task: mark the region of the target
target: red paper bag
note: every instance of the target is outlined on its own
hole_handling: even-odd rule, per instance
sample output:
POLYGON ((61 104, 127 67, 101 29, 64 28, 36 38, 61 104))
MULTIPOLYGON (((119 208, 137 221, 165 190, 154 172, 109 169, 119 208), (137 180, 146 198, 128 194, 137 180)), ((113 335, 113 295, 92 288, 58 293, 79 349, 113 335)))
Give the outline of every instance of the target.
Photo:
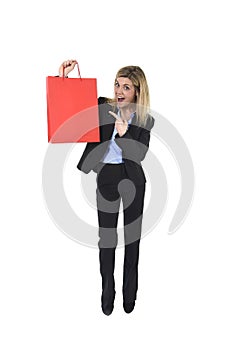
MULTIPOLYGON (((46 78, 47 92, 47 107, 48 129, 48 142, 56 143, 75 142, 100 142, 99 127, 99 121, 97 95, 97 81, 93 78, 74 78, 54 77, 50 76, 46 78)), ((78 69, 79 74, 80 76, 79 67, 78 69)))

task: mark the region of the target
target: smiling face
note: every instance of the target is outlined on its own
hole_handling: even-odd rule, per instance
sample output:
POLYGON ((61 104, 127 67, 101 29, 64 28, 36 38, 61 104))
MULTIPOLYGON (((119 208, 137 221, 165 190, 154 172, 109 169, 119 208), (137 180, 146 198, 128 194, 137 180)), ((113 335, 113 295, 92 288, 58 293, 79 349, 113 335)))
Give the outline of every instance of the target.
POLYGON ((129 78, 123 77, 118 77, 115 81, 114 89, 115 97, 117 104, 118 108, 123 108, 128 107, 132 102, 133 104, 136 100, 136 91, 134 86, 132 82, 129 78))

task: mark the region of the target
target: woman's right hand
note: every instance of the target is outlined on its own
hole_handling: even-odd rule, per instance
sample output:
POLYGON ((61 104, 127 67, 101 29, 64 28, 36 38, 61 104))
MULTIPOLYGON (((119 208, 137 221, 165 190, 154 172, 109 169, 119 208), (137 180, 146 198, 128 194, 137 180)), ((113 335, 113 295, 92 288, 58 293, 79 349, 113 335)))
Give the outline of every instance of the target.
POLYGON ((63 77, 63 73, 65 77, 72 71, 77 63, 77 61, 75 60, 68 60, 66 61, 65 61, 60 65, 59 70, 59 76, 62 77, 63 77))

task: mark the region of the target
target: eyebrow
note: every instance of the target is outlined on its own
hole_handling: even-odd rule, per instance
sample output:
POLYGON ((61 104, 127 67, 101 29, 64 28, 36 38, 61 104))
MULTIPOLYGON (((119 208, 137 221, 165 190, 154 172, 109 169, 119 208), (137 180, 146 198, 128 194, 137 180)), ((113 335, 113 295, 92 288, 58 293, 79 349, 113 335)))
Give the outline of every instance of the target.
MULTIPOLYGON (((128 83, 124 83, 126 84, 123 84, 123 86, 127 86, 132 87, 132 85, 128 83)), ((115 80, 115 83, 118 83, 120 85, 119 81, 117 80, 115 80)))

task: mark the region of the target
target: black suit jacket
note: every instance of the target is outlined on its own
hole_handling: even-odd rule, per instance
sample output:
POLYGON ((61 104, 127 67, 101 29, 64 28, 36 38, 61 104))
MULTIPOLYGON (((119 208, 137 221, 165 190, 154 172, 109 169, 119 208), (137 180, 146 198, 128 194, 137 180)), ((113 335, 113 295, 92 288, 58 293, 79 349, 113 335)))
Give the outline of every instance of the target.
MULTIPOLYGON (((118 133, 115 136, 115 141, 122 150, 122 156, 125 166, 126 172, 129 178, 137 185, 142 184, 146 181, 145 175, 140 162, 144 159, 149 147, 150 135, 150 131, 154 125, 154 118, 149 115, 145 128, 141 127, 137 125, 137 117, 136 113, 127 131, 121 138, 118 133)), ((110 179, 106 177, 106 165, 100 162, 106 151, 114 130, 115 118, 108 113, 113 110, 113 107, 107 103, 105 103, 106 99, 101 96, 98 101, 100 128, 100 142, 87 143, 86 147, 78 164, 77 168, 85 173, 88 173, 92 170, 98 173, 103 168, 104 178, 103 183, 111 183, 111 172, 110 175, 110 179)))

